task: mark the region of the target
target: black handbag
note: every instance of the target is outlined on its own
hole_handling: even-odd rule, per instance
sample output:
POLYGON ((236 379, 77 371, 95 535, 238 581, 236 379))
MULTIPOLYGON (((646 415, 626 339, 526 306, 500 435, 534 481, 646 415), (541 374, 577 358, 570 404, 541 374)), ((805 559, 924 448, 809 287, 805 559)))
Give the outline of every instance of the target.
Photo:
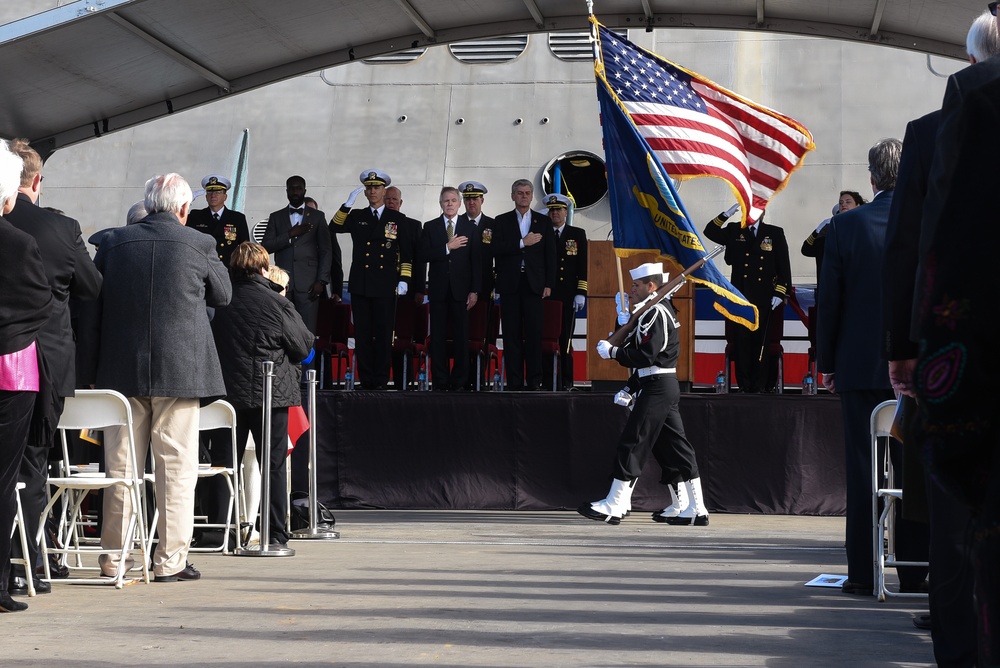
MULTIPOLYGON (((308 494, 304 492, 293 492, 291 496, 291 527, 293 531, 310 528, 310 511, 308 494)), ((323 503, 317 502, 317 529, 332 530, 335 526, 336 520, 334 515, 323 503)))

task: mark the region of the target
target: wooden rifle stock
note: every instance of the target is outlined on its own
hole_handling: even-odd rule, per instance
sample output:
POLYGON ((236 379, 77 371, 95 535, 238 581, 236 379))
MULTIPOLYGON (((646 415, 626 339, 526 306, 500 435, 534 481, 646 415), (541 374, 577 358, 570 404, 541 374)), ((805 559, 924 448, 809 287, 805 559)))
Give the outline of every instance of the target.
POLYGON ((628 336, 635 328, 641 315, 661 301, 669 297, 687 281, 686 276, 697 270, 714 257, 724 251, 725 246, 718 246, 698 261, 685 269, 675 277, 661 286, 635 309, 627 322, 610 335, 607 340, 612 346, 619 347, 623 345, 628 336))

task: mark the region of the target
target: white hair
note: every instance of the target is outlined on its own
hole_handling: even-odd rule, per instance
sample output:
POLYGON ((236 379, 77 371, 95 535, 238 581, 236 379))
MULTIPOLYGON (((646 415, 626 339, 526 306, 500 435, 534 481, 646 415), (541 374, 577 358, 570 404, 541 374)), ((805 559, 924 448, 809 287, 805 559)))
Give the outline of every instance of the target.
POLYGON ((15 197, 20 186, 23 162, 20 157, 11 151, 8 141, 0 139, 0 211, 11 197, 15 197))
POLYGON ((997 19, 988 10, 984 10, 975 20, 969 30, 966 41, 966 53, 980 63, 1000 53, 1000 35, 998 35, 997 19))
POLYGON ((150 214, 162 212, 168 212, 179 214, 183 207, 191 203, 193 199, 192 191, 186 180, 176 172, 167 174, 154 176, 146 182, 144 202, 146 210, 150 214))

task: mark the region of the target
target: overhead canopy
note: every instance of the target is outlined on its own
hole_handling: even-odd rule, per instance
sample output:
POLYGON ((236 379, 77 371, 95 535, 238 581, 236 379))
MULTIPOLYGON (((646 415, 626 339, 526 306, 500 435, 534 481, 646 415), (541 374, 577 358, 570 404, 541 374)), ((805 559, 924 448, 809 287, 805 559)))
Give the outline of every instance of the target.
MULTIPOLYGON (((45 155, 59 148, 298 75, 391 51, 508 34, 587 29, 586 0, 363 0, 80 0, 0 27, 0 96, 0 135, 27 137, 45 155)), ((986 7, 982 0, 594 0, 594 10, 600 20, 611 28, 704 28, 776 32, 859 41, 964 59, 964 39, 972 20, 986 7)))

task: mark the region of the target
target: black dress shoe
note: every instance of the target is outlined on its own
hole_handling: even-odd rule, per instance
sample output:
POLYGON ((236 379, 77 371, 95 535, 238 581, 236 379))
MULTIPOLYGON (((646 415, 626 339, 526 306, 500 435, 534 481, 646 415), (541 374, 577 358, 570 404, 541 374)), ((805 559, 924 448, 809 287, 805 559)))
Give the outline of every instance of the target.
POLYGON ((154 582, 166 582, 187 581, 191 581, 200 579, 201 575, 194 565, 188 562, 183 570, 171 575, 156 575, 154 578, 154 582))
MULTIPOLYGON (((693 517, 683 517, 679 516, 663 518, 662 521, 670 525, 693 526, 709 526, 709 515, 698 515, 693 517)), ((661 521, 656 519, 654 514, 654 521, 661 521)))
POLYGON ((917 615, 912 618, 912 622, 915 627, 922 630, 931 630, 932 626, 931 621, 931 617, 930 613, 925 615, 917 615))
POLYGON ((604 522, 611 525, 619 525, 621 521, 621 517, 600 513, 594 510, 588 502, 578 507, 577 512, 581 515, 592 520, 604 522))
POLYGON ((0 612, 4 613, 11 612, 16 612, 26 610, 29 606, 26 604, 12 599, 9 593, 5 592, 0 594, 0 612))
POLYGON ((842 592, 849 594, 873 596, 874 585, 846 580, 842 586, 842 592))
MULTIPOLYGON (((21 577, 10 577, 8 588, 8 593, 13 596, 28 596, 29 592, 26 579, 21 577)), ((34 577, 33 583, 36 594, 46 594, 51 592, 51 583, 34 577)))

